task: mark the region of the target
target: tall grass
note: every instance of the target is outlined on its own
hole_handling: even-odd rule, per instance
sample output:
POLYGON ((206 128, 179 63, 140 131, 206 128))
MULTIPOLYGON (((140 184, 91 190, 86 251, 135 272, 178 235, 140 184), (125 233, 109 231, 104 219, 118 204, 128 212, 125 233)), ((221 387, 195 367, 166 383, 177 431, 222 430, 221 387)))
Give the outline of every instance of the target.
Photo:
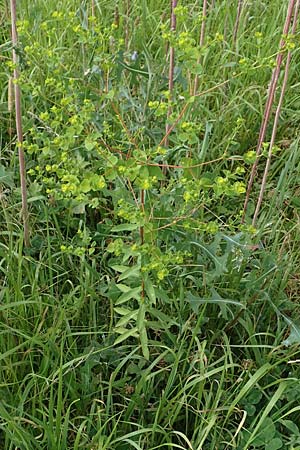
MULTIPOLYGON (((201 54, 191 55, 191 65, 185 66, 186 49, 177 44, 172 76, 165 76, 168 66, 161 29, 170 30, 169 5, 154 0, 137 2, 84 1, 41 2, 22 0, 18 5, 20 20, 29 22, 27 32, 24 22, 19 24, 20 37, 19 60, 27 79, 22 79, 23 124, 29 174, 28 201, 32 232, 31 247, 27 249, 19 219, 21 196, 13 143, 15 139, 7 104, 11 49, 9 14, 4 15, 0 41, 4 63, 0 70, 1 159, 0 164, 0 446, 1 450, 148 449, 238 450, 287 448, 297 450, 300 438, 299 331, 298 327, 299 229, 298 174, 299 170, 298 49, 294 47, 286 89, 276 127, 276 137, 266 125, 265 139, 278 147, 270 164, 265 196, 254 231, 251 226, 255 203, 250 198, 244 225, 240 224, 244 197, 206 196, 182 218, 181 211, 183 196, 178 194, 183 177, 194 183, 233 176, 238 165, 242 171, 239 180, 250 178, 247 155, 256 147, 268 94, 267 89, 280 42, 286 5, 278 0, 271 2, 187 2, 188 12, 178 12, 176 33, 187 33, 198 44, 200 27, 201 54), (50 176, 36 168, 55 148, 55 137, 69 138, 70 118, 80 115, 86 98, 96 104, 96 112, 74 131, 85 139, 67 148, 66 165, 77 154, 82 173, 95 168, 100 178, 102 165, 112 168, 115 155, 127 167, 133 157, 148 170, 154 166, 161 185, 151 190, 122 177, 106 181, 109 195, 99 206, 63 203, 45 189, 50 176), (138 269, 138 257, 114 254, 110 249, 115 241, 139 245, 140 237, 147 244, 155 242, 165 260, 171 251, 187 252, 188 258, 180 265, 168 261, 168 273, 163 280, 142 278, 138 269), (131 201, 130 219, 142 205, 150 220, 135 228, 136 222, 116 222, 112 212, 121 197, 131 201), (130 289, 140 289, 141 279, 144 303, 148 297, 156 300, 134 319, 136 298, 125 299, 130 289), (161 116, 149 107, 149 101, 170 106, 164 92, 169 89, 172 78, 172 112, 166 135, 166 111, 161 116), (69 115, 48 119, 46 113, 60 106, 62 98, 73 98, 69 115), (193 62, 202 64, 194 99, 190 99, 188 77, 194 70, 193 62), (43 143, 35 154, 28 145, 34 129, 43 143), (128 339, 115 332, 116 324, 124 322, 129 314, 128 339), (218 224, 219 232, 198 229, 203 224, 218 224), (195 124, 187 138, 182 123, 195 124), (159 147, 163 149, 151 160, 148 151, 159 147), (126 279, 125 264, 135 269, 126 279), (100 155, 92 149, 95 134, 100 155), (169 169, 163 176, 157 169, 169 169)), ((65 149, 65 140, 54 157, 46 160, 45 166, 63 165, 58 158, 65 149)), ((256 168, 259 181, 266 161, 263 153, 256 168)), ((259 192, 258 182, 253 182, 253 199, 259 192)))

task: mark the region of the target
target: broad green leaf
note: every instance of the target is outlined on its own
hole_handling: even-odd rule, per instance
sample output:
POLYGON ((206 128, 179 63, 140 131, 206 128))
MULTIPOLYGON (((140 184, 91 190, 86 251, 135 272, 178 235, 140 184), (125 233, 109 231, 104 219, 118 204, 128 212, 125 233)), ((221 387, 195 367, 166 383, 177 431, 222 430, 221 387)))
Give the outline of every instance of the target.
POLYGON ((129 300, 132 299, 140 300, 141 286, 138 286, 138 287, 130 289, 128 292, 125 292, 116 300, 115 305, 117 306, 124 303, 129 300))
POLYGON ((132 313, 132 310, 126 308, 120 307, 115 307, 114 310, 116 313, 123 316, 128 314, 132 313))
POLYGON ((136 266, 134 266, 126 269, 118 278, 119 281, 121 281, 131 277, 134 278, 139 278, 140 276, 140 267, 136 266))
POLYGON ((221 306, 228 304, 234 305, 244 309, 245 307, 243 304, 237 301, 231 299, 215 298, 203 298, 195 296, 189 292, 187 294, 187 298, 194 312, 197 313, 201 304, 205 304, 209 303, 218 304, 221 306))
POLYGON ((209 257, 214 263, 215 267, 215 277, 221 276, 223 274, 227 272, 227 266, 228 254, 227 254, 220 256, 215 255, 212 250, 209 246, 206 246, 201 243, 193 241, 192 244, 193 244, 202 249, 209 257))
POLYGON ((144 358, 147 360, 149 360, 149 355, 148 340, 146 327, 144 326, 139 332, 141 345, 144 358))
POLYGON ((149 278, 148 278, 144 280, 145 290, 148 297, 151 303, 151 304, 155 305, 156 301, 156 296, 154 287, 151 281, 150 282, 149 278))
POLYGON ((142 303, 138 311, 137 324, 137 328, 138 326, 139 331, 141 331, 141 329, 145 327, 145 322, 144 324, 145 319, 146 307, 144 303, 142 303))
POLYGON ((111 231, 113 232, 128 231, 132 231, 138 229, 140 226, 137 224, 132 224, 128 223, 126 224, 121 224, 113 227, 111 231))
POLYGON ((13 173, 7 170, 4 166, 0 164, 0 184, 2 184, 6 185, 11 188, 14 187, 13 174, 13 173))
POLYGON ((300 432, 298 427, 293 421, 289 420, 280 420, 281 423, 290 431, 294 434, 296 435, 300 435, 300 432))
POLYGON ((282 342, 282 345, 289 346, 293 345, 294 344, 300 344, 300 327, 293 322, 290 318, 281 313, 286 323, 289 325, 290 329, 290 333, 289 337, 282 342))
POLYGON ((121 292, 126 293, 124 292, 129 292, 131 289, 132 288, 124 284, 120 283, 118 284, 116 284, 116 286, 121 292))
POLYGON ((114 330, 115 332, 120 334, 120 336, 115 340, 114 345, 120 344, 122 342, 130 337, 133 337, 138 338, 137 328, 136 327, 129 330, 126 330, 126 328, 124 332, 124 328, 117 328, 114 330))
POLYGON ((132 319, 135 319, 135 321, 138 314, 138 310, 135 311, 132 311, 126 315, 125 315, 119 319, 115 326, 115 330, 119 329, 126 326, 132 319))
POLYGON ((274 437, 276 432, 276 428, 271 418, 266 418, 256 436, 252 442, 253 446, 260 446, 269 443, 274 437))
POLYGON ((277 450, 283 447, 283 443, 281 439, 277 437, 277 438, 272 439, 265 447, 265 450, 277 450))
POLYGON ((110 267, 117 272, 123 273, 124 272, 128 269, 128 266, 118 265, 111 265, 110 267))

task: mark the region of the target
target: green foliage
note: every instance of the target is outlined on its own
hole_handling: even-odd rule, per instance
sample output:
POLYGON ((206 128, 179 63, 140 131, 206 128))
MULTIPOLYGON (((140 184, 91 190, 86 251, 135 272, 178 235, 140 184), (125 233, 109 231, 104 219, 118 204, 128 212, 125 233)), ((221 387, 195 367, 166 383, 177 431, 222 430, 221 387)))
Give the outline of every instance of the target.
MULTIPOLYGON (((177 31, 170 32, 164 4, 154 1, 128 2, 94 2, 94 15, 89 1, 35 2, 21 1, 19 6, 20 63, 24 134, 32 237, 30 249, 24 249, 18 214, 20 195, 14 147, 13 115, 7 107, 9 79, 14 68, 10 60, 9 15, 4 13, 0 44, 3 55, 0 78, 3 95, 0 100, 1 135, 0 194, 1 227, 0 232, 0 448, 4 450, 139 449, 173 448, 207 450, 300 448, 299 413, 298 325, 294 318, 298 311, 298 238, 299 145, 295 137, 299 121, 297 101, 297 61, 292 70, 288 97, 274 152, 274 161, 268 187, 269 194, 256 230, 251 224, 251 207, 244 223, 240 224, 250 165, 255 161, 255 147, 269 79, 278 47, 285 6, 277 0, 267 7, 263 2, 247 3, 242 12, 240 33, 236 45, 232 44, 237 2, 217 1, 205 18, 200 4, 177 4, 177 31), (169 44, 175 49, 176 61, 173 93, 169 91, 164 57, 169 44), (206 25, 205 45, 199 48, 199 31, 204 20, 206 25), (199 77, 198 95, 193 95, 195 76, 199 77), (166 140, 166 116, 172 129, 166 140)), ((287 38, 287 49, 298 51, 296 39, 287 38)), ((258 168, 258 177, 265 159, 266 141, 258 168)))

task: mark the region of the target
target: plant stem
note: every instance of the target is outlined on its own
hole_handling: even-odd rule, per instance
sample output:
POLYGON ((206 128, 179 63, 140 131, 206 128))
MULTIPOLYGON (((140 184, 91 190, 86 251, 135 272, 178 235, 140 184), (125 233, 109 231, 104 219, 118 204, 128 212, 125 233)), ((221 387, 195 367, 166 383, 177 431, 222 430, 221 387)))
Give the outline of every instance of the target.
MULTIPOLYGON (((207 8, 208 4, 207 0, 203 0, 203 5, 201 29, 199 42, 199 46, 200 50, 202 48, 204 44, 205 34, 206 24, 207 8)), ((194 83, 193 95, 196 95, 198 88, 199 79, 198 75, 196 75, 194 83)), ((199 65, 201 62, 201 58, 200 55, 197 61, 197 65, 199 65)))
MULTIPOLYGON (((264 140, 271 111, 274 100, 277 85, 280 73, 282 63, 283 59, 283 53, 282 51, 285 44, 285 40, 281 38, 280 46, 276 61, 276 65, 272 75, 268 93, 268 97, 260 130, 256 152, 256 159, 252 167, 247 189, 244 205, 243 211, 242 222, 244 222, 246 212, 248 205, 251 192, 258 164, 260 154, 261 154, 262 145, 264 140)), ((283 30, 283 35, 287 35, 289 30, 292 18, 294 8, 296 0, 290 0, 288 7, 286 19, 283 30)))
POLYGON ((18 63, 18 58, 16 50, 18 43, 18 38, 16 24, 16 0, 10 0, 11 20, 11 29, 13 49, 12 54, 14 69, 14 83, 15 105, 15 115, 18 144, 19 169, 20 173, 21 194, 22 200, 22 212, 24 236, 24 243, 27 248, 30 244, 29 237, 29 225, 28 210, 27 197, 26 176, 25 159, 23 147, 22 113, 21 106, 21 94, 19 84, 19 72, 17 67, 18 63))
MULTIPOLYGON (((170 117, 172 113, 172 105, 171 105, 173 89, 174 87, 174 74, 175 54, 175 50, 173 46, 170 46, 169 69, 168 81, 169 81, 168 85, 169 95, 169 105, 167 115, 166 132, 167 136, 171 125, 168 122, 170 117)), ((176 20, 175 9, 177 5, 177 0, 171 0, 171 26, 170 28, 173 34, 176 30, 176 20)), ((167 147, 168 145, 168 139, 166 139, 165 143, 167 147)))
POLYGON ((128 50, 129 40, 129 25, 130 7, 130 0, 125 0, 125 18, 126 16, 125 23, 125 47, 126 51, 128 50))
MULTIPOLYGON (((273 147, 275 142, 279 118, 286 88, 288 80, 290 64, 291 60, 292 54, 291 50, 289 50, 287 56, 285 67, 284 77, 282 86, 280 96, 276 110, 272 132, 271 139, 269 144, 269 148, 268 155, 264 172, 259 195, 255 211, 253 218, 253 225, 255 225, 260 209, 265 191, 267 178, 270 167, 273 147)), ((297 0, 297 3, 295 7, 294 17, 292 31, 291 35, 294 35, 296 31, 297 23, 299 12, 300 0, 297 0)))
POLYGON ((237 40, 237 36, 240 23, 241 14, 243 6, 243 0, 238 0, 237 14, 235 23, 234 27, 233 40, 234 47, 236 47, 237 40))

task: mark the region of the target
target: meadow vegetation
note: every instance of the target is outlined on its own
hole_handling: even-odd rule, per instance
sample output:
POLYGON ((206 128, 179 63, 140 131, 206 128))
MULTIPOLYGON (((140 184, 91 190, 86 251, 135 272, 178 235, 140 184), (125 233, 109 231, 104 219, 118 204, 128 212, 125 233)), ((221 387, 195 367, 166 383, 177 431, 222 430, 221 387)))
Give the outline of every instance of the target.
POLYGON ((22 97, 22 116, 31 244, 24 243, 13 92, 14 87, 9 2, 1 0, 0 57, 0 224, 0 450, 143 450, 166 449, 217 450, 300 450, 299 286, 300 170, 299 33, 282 35, 288 2, 248 0, 179 1, 171 16, 169 3, 156 0, 124 1, 98 0, 20 0, 17 5, 19 42, 16 48, 22 97), (245 215, 243 208, 268 94, 268 89, 278 53, 292 56, 275 142, 272 142, 272 127, 283 77, 282 69, 245 215), (272 158, 258 219, 252 222, 271 141, 272 158), (278 51, 282 37, 285 45, 278 51))

